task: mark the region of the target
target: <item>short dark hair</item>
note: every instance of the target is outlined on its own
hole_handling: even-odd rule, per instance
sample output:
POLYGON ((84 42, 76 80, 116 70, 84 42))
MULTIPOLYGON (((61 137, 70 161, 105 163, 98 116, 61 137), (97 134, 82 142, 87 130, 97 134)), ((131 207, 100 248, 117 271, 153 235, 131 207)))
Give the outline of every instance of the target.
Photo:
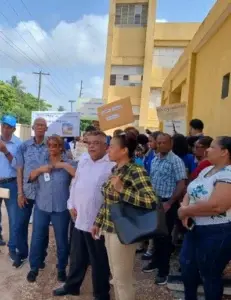
POLYGON ((90 125, 86 127, 85 132, 89 132, 96 131, 97 130, 94 126, 90 125))
POLYGON ((199 140, 200 136, 189 136, 191 137, 187 137, 187 142, 189 147, 192 148, 193 148, 195 143, 199 140))
POLYGON ((173 140, 173 150, 172 148, 173 153, 182 158, 186 155, 187 155, 189 151, 188 146, 187 138, 184 135, 180 134, 174 134, 172 138, 173 140))
POLYGON ((148 144, 149 140, 147 136, 144 134, 139 134, 137 137, 137 143, 143 146, 148 144))
POLYGON ((126 133, 131 132, 135 135, 138 136, 139 134, 139 133, 138 129, 134 128, 136 127, 130 126, 124 129, 125 134, 126 133))
POLYGON ((192 119, 189 124, 193 129, 203 131, 204 127, 204 123, 199 119, 192 119))
POLYGON ((156 131, 150 134, 152 135, 150 135, 155 141, 157 139, 158 135, 162 134, 162 132, 160 131, 156 131))
POLYGON ((208 149, 210 146, 213 140, 213 138, 209 136, 202 136, 204 137, 200 137, 197 141, 197 143, 198 143, 204 147, 206 149, 208 149))
POLYGON ((136 135, 132 132, 131 131, 126 133, 125 132, 121 134, 114 137, 114 139, 118 140, 121 147, 122 148, 127 148, 128 150, 128 154, 129 158, 133 158, 135 154, 135 151, 137 147, 138 143, 137 144, 137 139, 136 135))
POLYGON ((162 132, 158 134, 157 137, 158 139, 159 136, 163 136, 169 138, 170 141, 172 141, 172 136, 171 135, 167 133, 162 132))

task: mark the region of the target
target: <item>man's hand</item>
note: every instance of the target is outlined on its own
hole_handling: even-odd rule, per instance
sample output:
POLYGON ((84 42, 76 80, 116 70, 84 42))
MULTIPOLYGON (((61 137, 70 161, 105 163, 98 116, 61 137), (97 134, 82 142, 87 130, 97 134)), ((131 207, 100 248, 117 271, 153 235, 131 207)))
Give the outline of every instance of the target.
POLYGON ((95 240, 99 239, 99 234, 100 228, 98 226, 94 225, 91 230, 92 238, 95 240))
POLYGON ((28 202, 26 198, 23 194, 19 194, 18 197, 18 205, 20 209, 21 207, 21 209, 25 207, 26 204, 28 204, 28 202))
POLYGON ((74 222, 75 222, 77 217, 77 213, 76 209, 72 208, 74 209, 71 209, 69 210, 71 217, 73 221, 74 222))
POLYGON ((122 192, 124 187, 122 182, 120 178, 118 177, 120 176, 112 176, 110 181, 115 190, 120 193, 122 192))
POLYGON ((180 220, 184 220, 187 216, 188 217, 186 214, 187 206, 181 206, 178 210, 178 216, 180 220))
POLYGON ((0 140, 0 152, 1 152, 5 154, 8 152, 8 151, 4 142, 0 140))

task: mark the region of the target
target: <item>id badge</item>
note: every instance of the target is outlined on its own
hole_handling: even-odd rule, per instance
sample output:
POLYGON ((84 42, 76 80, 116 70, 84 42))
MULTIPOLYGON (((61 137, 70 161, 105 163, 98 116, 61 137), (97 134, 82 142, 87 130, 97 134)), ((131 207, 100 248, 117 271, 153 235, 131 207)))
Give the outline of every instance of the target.
POLYGON ((51 181, 50 180, 50 174, 48 173, 44 173, 44 178, 45 182, 51 181))

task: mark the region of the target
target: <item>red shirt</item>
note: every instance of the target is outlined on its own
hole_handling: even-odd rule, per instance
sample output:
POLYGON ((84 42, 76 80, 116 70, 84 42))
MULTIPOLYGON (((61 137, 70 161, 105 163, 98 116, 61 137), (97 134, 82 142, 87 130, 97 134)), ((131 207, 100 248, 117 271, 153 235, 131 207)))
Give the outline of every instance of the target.
POLYGON ((196 169, 192 172, 191 176, 191 180, 193 180, 197 178, 201 171, 207 167, 211 166, 211 163, 207 160, 203 160, 203 161, 199 163, 196 169))

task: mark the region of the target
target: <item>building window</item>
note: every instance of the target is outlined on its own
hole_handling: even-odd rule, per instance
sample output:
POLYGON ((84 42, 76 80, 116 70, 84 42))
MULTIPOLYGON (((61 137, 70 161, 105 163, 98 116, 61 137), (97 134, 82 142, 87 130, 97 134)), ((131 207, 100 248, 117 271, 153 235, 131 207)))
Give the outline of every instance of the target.
POLYGON ((160 67, 163 68, 173 68, 184 51, 184 48, 182 47, 155 47, 153 53, 153 62, 154 66, 160 67))
POLYGON ((224 77, 223 75, 222 88, 222 96, 221 94, 222 99, 223 99, 227 98, 229 94, 230 78, 230 73, 226 74, 224 77))
POLYGON ((110 76, 110 84, 111 86, 116 85, 116 75, 111 74, 113 75, 110 76))
POLYGON ((142 84, 143 68, 142 66, 121 66, 115 65, 111 67, 111 74, 110 81, 110 85, 125 86, 139 86, 142 84))
POLYGON ((148 4, 116 4, 116 9, 115 24, 121 26, 146 26, 147 24, 148 4))

